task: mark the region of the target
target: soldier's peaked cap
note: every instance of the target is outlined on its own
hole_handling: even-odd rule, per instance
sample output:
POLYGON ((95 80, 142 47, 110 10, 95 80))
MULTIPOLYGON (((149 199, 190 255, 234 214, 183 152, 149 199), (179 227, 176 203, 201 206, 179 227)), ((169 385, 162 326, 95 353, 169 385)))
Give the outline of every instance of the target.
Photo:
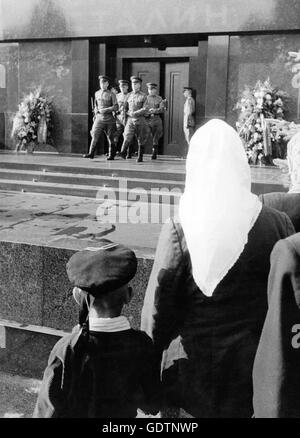
POLYGON ((148 88, 156 88, 159 86, 155 83, 150 82, 146 84, 148 88))
POLYGON ((118 81, 119 83, 119 85, 129 85, 130 82, 127 80, 122 79, 118 81))
POLYGON ((131 82, 142 82, 142 79, 140 77, 136 76, 131 76, 130 78, 131 82))
POLYGON ((95 297, 101 296, 101 295, 115 290, 126 284, 135 276, 137 268, 137 260, 134 252, 130 249, 123 245, 111 242, 110 240, 104 239, 100 241, 100 247, 90 247, 76 253, 71 257, 67 264, 67 274, 72 285, 81 288, 95 297))
POLYGON ((188 86, 183 87, 184 90, 188 90, 193 91, 193 88, 188 86))
POLYGON ((99 80, 103 79, 104 81, 108 81, 109 83, 110 79, 108 76, 104 75, 99 75, 98 78, 99 80))

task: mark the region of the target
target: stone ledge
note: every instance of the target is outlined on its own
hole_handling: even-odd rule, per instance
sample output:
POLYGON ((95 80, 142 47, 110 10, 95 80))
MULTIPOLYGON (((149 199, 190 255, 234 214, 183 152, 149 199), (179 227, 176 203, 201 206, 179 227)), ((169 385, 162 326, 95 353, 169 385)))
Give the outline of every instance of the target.
MULTIPOLYGON (((72 296, 72 288, 66 273, 66 263, 76 250, 72 249, 60 248, 2 241, 0 245, 0 298, 1 302, 0 311, 0 319, 14 321, 19 324, 40 326, 69 332, 78 321, 78 308, 72 296)), ((138 258, 138 271, 131 284, 134 291, 133 299, 124 310, 124 314, 129 317, 132 327, 139 328, 141 311, 145 292, 153 262, 152 258, 138 258)))

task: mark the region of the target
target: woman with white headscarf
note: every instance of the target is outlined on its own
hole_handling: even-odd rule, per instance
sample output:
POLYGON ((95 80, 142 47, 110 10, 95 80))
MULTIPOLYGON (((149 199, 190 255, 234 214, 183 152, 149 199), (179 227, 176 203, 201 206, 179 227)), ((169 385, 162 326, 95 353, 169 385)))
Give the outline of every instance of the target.
POLYGON ((198 130, 192 137, 186 163, 186 187, 180 203, 178 220, 171 219, 163 226, 159 240, 154 263, 147 289, 142 314, 142 328, 153 338, 161 364, 165 406, 181 408, 190 415, 197 417, 252 417, 252 366, 267 308, 267 279, 270 265, 269 259, 274 243, 294 232, 291 222, 285 214, 269 208, 263 207, 257 196, 251 193, 250 170, 242 143, 236 131, 221 120, 211 120, 198 130))
POLYGON ((278 192, 268 193, 260 196, 261 201, 265 205, 286 213, 290 218, 295 228, 296 232, 300 232, 300 132, 296 133, 287 144, 287 160, 280 160, 282 159, 275 160, 275 164, 282 168, 287 168, 290 180, 290 185, 288 193, 282 192, 278 192))

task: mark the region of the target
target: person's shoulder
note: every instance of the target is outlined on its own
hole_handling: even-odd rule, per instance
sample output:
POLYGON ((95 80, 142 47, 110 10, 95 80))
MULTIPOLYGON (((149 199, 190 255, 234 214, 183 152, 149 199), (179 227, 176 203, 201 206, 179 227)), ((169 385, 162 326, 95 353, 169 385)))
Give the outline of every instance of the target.
POLYGON ((300 233, 296 233, 292 235, 287 237, 288 238, 283 239, 278 242, 278 247, 284 247, 289 248, 289 251, 294 253, 298 255, 300 255, 300 233))
POLYGON ((294 272, 295 270, 299 270, 300 241, 300 233, 292 235, 278 241, 276 243, 273 248, 271 255, 271 263, 276 265, 276 270, 280 269, 279 268, 290 272, 294 272))
POLYGON ((273 207, 265 205, 263 205, 262 208, 261 212, 259 217, 265 221, 267 220, 270 221, 282 222, 286 222, 286 218, 288 218, 287 214, 284 212, 282 212, 273 207))
POLYGON ((69 348, 73 349, 79 337, 80 337, 81 331, 78 332, 75 332, 67 334, 60 339, 54 346, 51 352, 51 357, 55 356, 60 358, 63 362, 67 351, 69 348))
POLYGON ((277 209, 263 205, 260 213, 257 219, 253 228, 254 232, 262 233, 267 236, 271 237, 274 233, 282 238, 284 238, 295 233, 294 227, 289 217, 285 212, 277 210, 277 209))
POLYGON ((269 203, 273 203, 274 201, 281 200, 286 197, 287 194, 284 192, 269 192, 271 193, 267 193, 259 195, 259 199, 263 202, 264 205, 268 206, 269 203))

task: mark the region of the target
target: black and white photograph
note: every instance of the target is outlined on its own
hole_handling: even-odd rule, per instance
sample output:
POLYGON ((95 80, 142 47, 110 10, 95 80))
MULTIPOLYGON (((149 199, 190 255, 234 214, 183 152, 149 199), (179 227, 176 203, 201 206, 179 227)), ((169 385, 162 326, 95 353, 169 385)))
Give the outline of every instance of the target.
POLYGON ((262 418, 300 418, 300 0, 0 0, 0 420, 23 428, 19 419, 30 419, 30 427, 40 424, 36 419, 96 419, 95 432, 102 433, 200 432, 200 419, 249 419, 251 424, 262 418))

